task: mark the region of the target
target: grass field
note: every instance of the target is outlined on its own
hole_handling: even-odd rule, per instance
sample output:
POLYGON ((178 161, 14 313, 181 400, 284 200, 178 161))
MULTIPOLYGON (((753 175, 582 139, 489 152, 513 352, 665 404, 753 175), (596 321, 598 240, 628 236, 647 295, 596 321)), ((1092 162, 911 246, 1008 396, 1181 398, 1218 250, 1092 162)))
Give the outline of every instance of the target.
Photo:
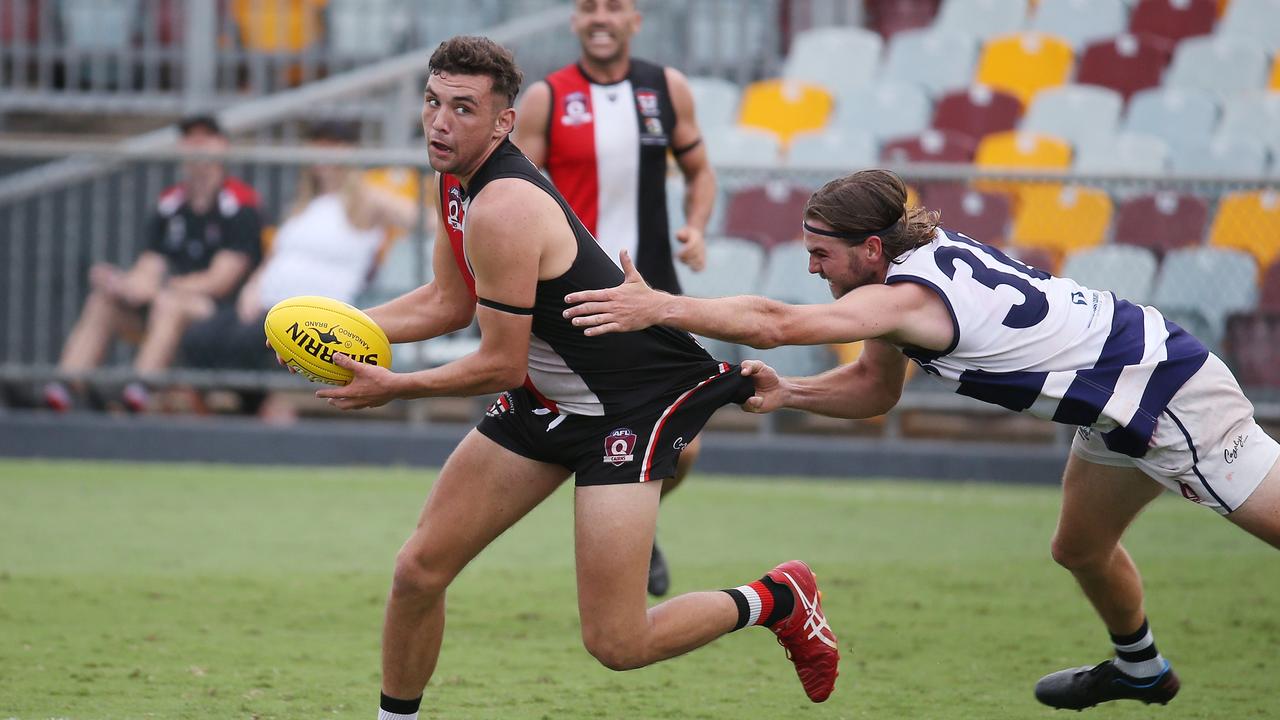
MULTIPOLYGON (((808 704, 782 651, 766 631, 749 628, 688 656, 637 671, 616 674, 598 665, 580 646, 572 577, 570 492, 566 487, 488 550, 451 588, 445 649, 424 703, 424 718, 912 718, 1057 718, 1033 700, 1030 687, 1045 671, 1102 660, 1109 652, 1106 636, 1072 582, 1047 556, 1059 496, 1054 488, 878 482, 791 482, 699 476, 671 498, 659 523, 677 591, 735 586, 790 557, 806 558, 821 575, 827 612, 842 641, 842 674, 833 697, 822 706, 808 704)), ((379 630, 393 555, 414 521, 433 474, 409 469, 301 469, 0 461, 0 718, 371 718, 376 714, 379 630)), ((1280 565, 1272 551, 1208 512, 1167 496, 1156 503, 1134 528, 1128 544, 1144 571, 1156 640, 1183 677, 1183 694, 1165 709, 1124 702, 1090 711, 1098 718, 1280 718, 1280 565)))

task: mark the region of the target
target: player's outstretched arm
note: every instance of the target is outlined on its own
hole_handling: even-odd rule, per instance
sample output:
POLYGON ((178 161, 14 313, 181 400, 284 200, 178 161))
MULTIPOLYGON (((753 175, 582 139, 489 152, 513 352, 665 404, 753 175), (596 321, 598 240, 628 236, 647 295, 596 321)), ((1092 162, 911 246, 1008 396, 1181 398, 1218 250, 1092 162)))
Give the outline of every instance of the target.
MULTIPOLYGON (((618 287, 570 293, 565 300, 571 306, 564 313, 589 336, 615 332, 630 332, 656 325, 666 325, 693 333, 763 349, 786 345, 808 345, 850 342, 896 334, 908 324, 921 305, 932 299, 914 285, 868 285, 852 291, 833 303, 824 305, 791 305, 759 296, 741 296, 711 299, 672 295, 653 290, 644 281, 625 252, 620 255, 625 277, 618 287)), ((914 330, 905 334, 914 337, 914 330)))
POLYGON ((906 359, 898 349, 881 340, 867 340, 862 354, 856 361, 815 376, 792 378, 778 377, 771 367, 758 360, 747 360, 742 363, 742 375, 754 377, 756 394, 743 405, 748 412, 768 412, 781 408, 797 409, 833 417, 859 419, 882 415, 896 405, 900 397, 905 377, 906 359))

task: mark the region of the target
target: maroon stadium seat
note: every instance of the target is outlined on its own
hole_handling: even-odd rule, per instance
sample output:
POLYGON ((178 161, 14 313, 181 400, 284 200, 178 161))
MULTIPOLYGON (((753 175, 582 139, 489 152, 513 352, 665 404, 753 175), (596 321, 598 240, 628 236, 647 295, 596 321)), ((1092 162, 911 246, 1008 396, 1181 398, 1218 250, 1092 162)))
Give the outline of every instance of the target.
POLYGON ((902 31, 926 27, 931 24, 938 10, 939 0, 867 0, 866 5, 868 17, 867 26, 879 32, 887 41, 895 34, 902 31))
POLYGON ((979 141, 985 136, 991 133, 1015 129, 1022 112, 1021 103, 1016 97, 1008 93, 980 86, 967 89, 954 91, 943 96, 937 101, 932 126, 937 129, 957 131, 979 141))
POLYGON ((1258 306, 1259 310, 1275 312, 1280 312, 1280 261, 1272 263, 1265 272, 1261 285, 1260 297, 1258 306))
POLYGON ((1228 319, 1224 341, 1224 349, 1235 370, 1237 379, 1244 387, 1261 387, 1280 388, 1280 312, 1259 310, 1251 313, 1234 314, 1228 319))
POLYGON ((1184 38, 1212 33, 1216 18, 1217 0, 1141 0, 1131 14, 1129 32, 1135 35, 1144 35, 1166 44, 1169 52, 1184 38))
POLYGON ((802 211, 813 190, 781 182, 771 182, 763 185, 747 187, 732 193, 727 204, 725 235, 750 240, 768 248, 783 242, 801 239, 802 211))
POLYGON ((882 149, 881 156, 882 161, 893 163, 920 162, 927 163, 972 163, 977 142, 972 138, 959 132, 930 129, 917 135, 900 138, 887 142, 882 149))
POLYGON ((1208 205, 1206 201, 1193 195, 1182 195, 1171 192, 1160 192, 1128 199, 1119 206, 1115 223, 1114 237, 1117 242, 1132 244, 1148 248, 1160 256, 1173 249, 1201 244, 1208 214, 1208 205))
POLYGON ((968 235, 981 242, 996 245, 1003 245, 1007 237, 1011 212, 1009 196, 1005 194, 982 192, 954 183, 935 183, 921 189, 921 203, 924 207, 941 212, 941 224, 945 227, 968 235))
POLYGON ((1132 35, 1123 35, 1098 41, 1087 46, 1077 67, 1077 83, 1096 85, 1116 90, 1127 100, 1135 92, 1160 84, 1161 75, 1169 60, 1169 54, 1162 43, 1148 38, 1132 35))

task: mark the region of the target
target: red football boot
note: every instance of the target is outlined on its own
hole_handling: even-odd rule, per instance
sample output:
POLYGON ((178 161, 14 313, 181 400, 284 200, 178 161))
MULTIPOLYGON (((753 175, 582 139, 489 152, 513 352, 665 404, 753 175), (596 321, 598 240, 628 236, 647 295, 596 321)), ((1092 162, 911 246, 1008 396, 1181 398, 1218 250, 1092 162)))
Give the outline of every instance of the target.
POLYGON ((810 700, 816 703, 825 701, 833 691, 838 672, 838 642, 822 611, 820 593, 817 588, 816 576, 803 561, 793 560, 781 564, 767 574, 770 579, 791 589, 795 603, 791 614, 771 628, 794 664, 803 687, 810 700))

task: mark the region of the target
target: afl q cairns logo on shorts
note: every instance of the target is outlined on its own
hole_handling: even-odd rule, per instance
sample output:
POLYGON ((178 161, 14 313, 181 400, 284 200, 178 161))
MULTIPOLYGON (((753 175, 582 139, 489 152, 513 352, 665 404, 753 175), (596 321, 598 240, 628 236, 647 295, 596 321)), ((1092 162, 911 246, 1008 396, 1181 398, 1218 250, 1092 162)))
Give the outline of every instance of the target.
POLYGON ((634 451, 637 439, 637 435, 627 428, 619 428, 611 432, 605 439, 605 452, 603 460, 615 466, 620 466, 625 463, 634 460, 634 451))

